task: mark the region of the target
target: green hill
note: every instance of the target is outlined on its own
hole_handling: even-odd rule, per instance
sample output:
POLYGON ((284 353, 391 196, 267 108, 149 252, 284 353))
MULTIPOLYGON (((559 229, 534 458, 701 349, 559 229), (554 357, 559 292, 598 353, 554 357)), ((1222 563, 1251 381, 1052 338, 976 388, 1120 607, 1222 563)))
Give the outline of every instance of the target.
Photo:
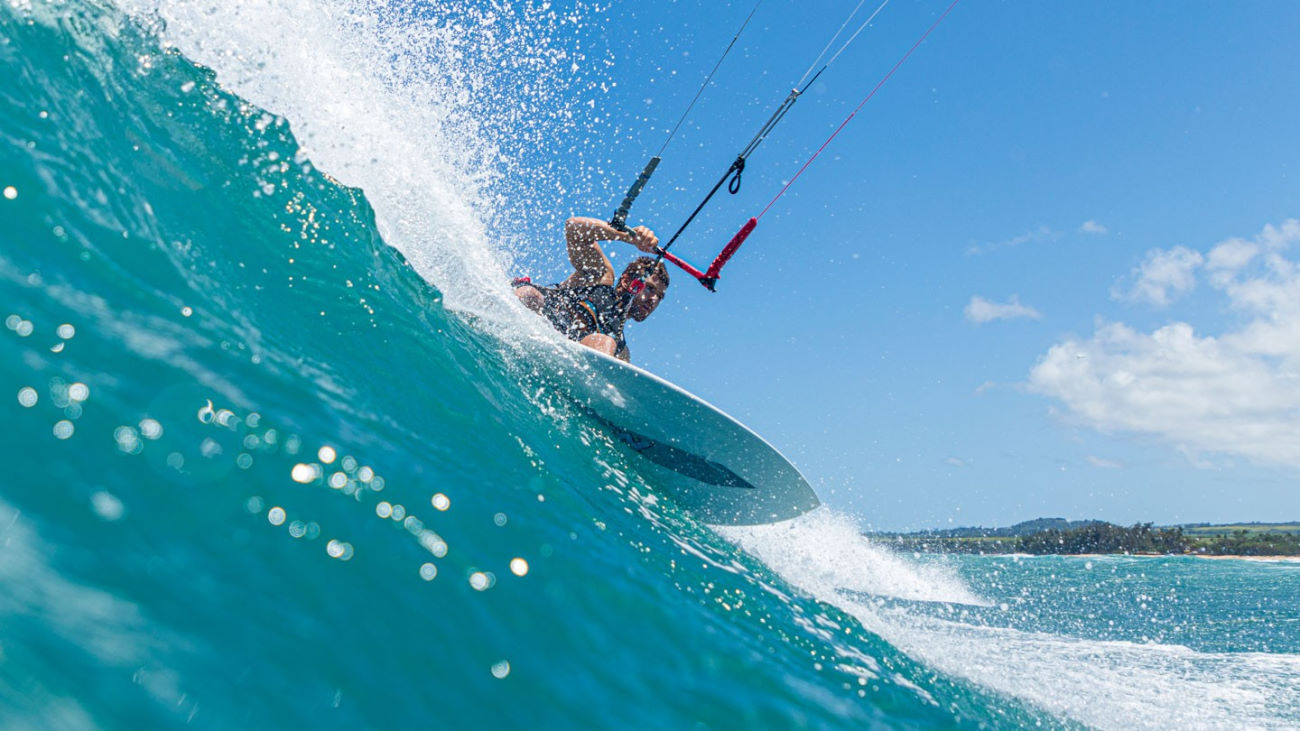
POLYGON ((1040 518, 1004 528, 974 527, 901 533, 867 533, 870 538, 908 550, 990 554, 1017 553, 1065 555, 1091 553, 1232 555, 1300 555, 1300 523, 1193 524, 1161 527, 1141 523, 1125 527, 1098 520, 1070 521, 1060 518, 1040 518))

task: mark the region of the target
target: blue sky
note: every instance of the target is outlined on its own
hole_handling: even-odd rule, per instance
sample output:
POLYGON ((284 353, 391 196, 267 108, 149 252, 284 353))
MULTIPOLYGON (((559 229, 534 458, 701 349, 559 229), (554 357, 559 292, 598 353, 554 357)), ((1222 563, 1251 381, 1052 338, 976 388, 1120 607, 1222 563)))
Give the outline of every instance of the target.
MULTIPOLYGON (((1300 113, 1299 5, 1279 2, 1047 3, 964 0, 765 218, 712 295, 680 274, 659 313, 628 331, 635 361, 730 411, 788 454, 830 504, 881 528, 1010 523, 1043 515, 1133 521, 1300 520, 1300 230, 1300 150, 1294 132, 1300 113)), ((593 78, 609 83, 579 124, 590 137, 567 150, 590 180, 570 188, 562 212, 609 214, 644 161, 658 146, 753 5, 685 0, 614 5, 576 35, 593 78)), ((856 2, 765 2, 676 139, 630 219, 670 234, 799 78, 856 2)), ((740 195, 721 195, 673 249, 704 266, 747 217, 755 215, 948 4, 942 0, 893 0, 750 159, 740 195)), ((520 264, 543 278, 562 274, 562 246, 545 231, 520 264)))

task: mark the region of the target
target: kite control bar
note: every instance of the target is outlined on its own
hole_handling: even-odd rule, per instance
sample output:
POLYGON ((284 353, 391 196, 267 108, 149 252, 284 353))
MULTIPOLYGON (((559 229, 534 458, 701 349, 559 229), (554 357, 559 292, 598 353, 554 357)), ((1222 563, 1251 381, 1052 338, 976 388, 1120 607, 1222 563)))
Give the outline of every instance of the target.
POLYGON ((707 271, 702 272, 688 262, 673 254, 665 248, 655 247, 658 258, 667 260, 697 279, 701 284, 711 291, 716 292, 715 286, 720 276, 721 270, 755 228, 757 224, 757 218, 750 218, 732 238, 710 265, 707 271))

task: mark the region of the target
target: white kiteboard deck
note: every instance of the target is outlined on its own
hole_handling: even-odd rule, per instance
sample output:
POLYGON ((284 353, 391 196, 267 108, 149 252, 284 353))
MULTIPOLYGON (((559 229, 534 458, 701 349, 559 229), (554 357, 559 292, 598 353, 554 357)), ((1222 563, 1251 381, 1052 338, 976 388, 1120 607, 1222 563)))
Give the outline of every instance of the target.
POLYGON ((577 357, 577 366, 557 374, 559 387, 591 418, 608 428, 638 459, 652 486, 669 494, 676 503, 702 522, 718 525, 755 525, 792 519, 820 505, 810 485, 789 460, 751 430, 713 405, 648 371, 576 344, 571 350, 577 357))

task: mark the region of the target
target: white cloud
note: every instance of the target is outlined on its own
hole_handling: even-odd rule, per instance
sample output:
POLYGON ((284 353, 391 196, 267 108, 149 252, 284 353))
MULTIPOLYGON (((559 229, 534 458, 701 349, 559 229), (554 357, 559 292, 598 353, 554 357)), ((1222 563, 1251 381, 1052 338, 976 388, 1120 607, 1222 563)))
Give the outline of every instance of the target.
POLYGON ((973 296, 965 309, 965 316, 969 320, 978 324, 1000 319, 1013 319, 1022 318, 1041 319, 1041 313, 1035 309, 1021 304, 1016 296, 1012 296, 1007 304, 995 303, 978 296, 973 296))
POLYGON ((1094 220, 1088 220, 1081 225, 1079 230, 1084 233, 1099 235, 1104 235, 1108 234, 1108 228, 1094 220))
POLYGON ((1117 461, 1107 459, 1091 455, 1085 457, 1088 463, 1095 467, 1106 469, 1119 469, 1123 468, 1123 464, 1117 461))
POLYGON ((967 248, 967 255, 977 255, 994 251, 1017 247, 1030 243, 1035 243, 1047 241, 1053 241, 1059 238, 1060 234, 1045 226, 1041 226, 1006 240, 982 244, 973 244, 967 248))
MULTIPOLYGON (((1249 318, 1240 328, 1214 336, 1197 332, 1191 323, 1175 322, 1145 334, 1121 323, 1102 324, 1089 340, 1070 339, 1053 346, 1030 371, 1030 389, 1063 402, 1072 416, 1101 431, 1127 431, 1160 437, 1198 464, 1208 464, 1199 454, 1243 455, 1261 463, 1300 468, 1300 262, 1284 257, 1288 247, 1300 242, 1300 221, 1290 220, 1278 227, 1268 226, 1250 242, 1232 238, 1213 247, 1207 257, 1188 249, 1178 256, 1183 261, 1204 261, 1210 285, 1225 297, 1229 305, 1249 318)), ((1196 267, 1181 267, 1190 275, 1196 267)))
POLYGON ((1203 264, 1205 259, 1201 253, 1182 246, 1166 250, 1151 250, 1140 266, 1133 270, 1135 282, 1132 288, 1127 291, 1117 288, 1111 291, 1113 298, 1133 301, 1144 301, 1159 306, 1167 306, 1180 295, 1192 291, 1196 285, 1195 270, 1203 264))
POLYGON ((1260 246, 1251 242, 1237 238, 1233 238, 1216 245, 1209 253, 1206 262, 1206 268, 1217 275, 1225 273, 1229 278, 1236 272, 1248 265, 1261 250, 1260 246))

